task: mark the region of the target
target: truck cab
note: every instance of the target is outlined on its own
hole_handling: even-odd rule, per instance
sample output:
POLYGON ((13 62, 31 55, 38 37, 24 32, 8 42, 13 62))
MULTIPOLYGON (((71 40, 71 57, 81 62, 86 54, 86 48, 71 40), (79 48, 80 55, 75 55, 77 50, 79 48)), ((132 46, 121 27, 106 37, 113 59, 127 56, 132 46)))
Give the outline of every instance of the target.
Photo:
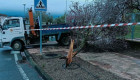
POLYGON ((5 18, 3 23, 0 28, 0 43, 1 47, 4 46, 10 46, 15 50, 21 50, 25 44, 24 43, 25 39, 24 36, 25 32, 24 31, 24 27, 23 18, 21 17, 8 17, 10 18, 5 18))

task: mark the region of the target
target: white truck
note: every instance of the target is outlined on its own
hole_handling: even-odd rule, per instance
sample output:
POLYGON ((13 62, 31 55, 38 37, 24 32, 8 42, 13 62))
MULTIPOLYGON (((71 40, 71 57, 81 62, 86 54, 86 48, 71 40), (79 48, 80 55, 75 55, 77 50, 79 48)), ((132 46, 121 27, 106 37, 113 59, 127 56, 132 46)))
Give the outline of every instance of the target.
MULTIPOLYGON (((22 17, 7 17, 9 18, 5 18, 3 23, 4 24, 0 25, 0 47, 7 46, 11 46, 14 50, 18 51, 24 48, 24 46, 30 45, 32 41, 33 43, 35 40, 35 42, 39 41, 40 38, 36 36, 34 36, 30 33, 32 32, 26 31, 24 30, 28 30, 30 29, 30 25, 26 25, 25 22, 22 17)), ((43 33, 43 39, 46 39, 44 40, 42 41, 48 42, 46 41, 45 40, 47 40, 48 36, 54 36, 56 37, 56 41, 57 41, 64 44, 64 45, 68 45, 70 41, 69 40, 70 31, 68 30, 58 30, 54 31, 45 31, 41 32, 43 33)), ((61 26, 56 26, 59 27, 63 27, 61 26)))

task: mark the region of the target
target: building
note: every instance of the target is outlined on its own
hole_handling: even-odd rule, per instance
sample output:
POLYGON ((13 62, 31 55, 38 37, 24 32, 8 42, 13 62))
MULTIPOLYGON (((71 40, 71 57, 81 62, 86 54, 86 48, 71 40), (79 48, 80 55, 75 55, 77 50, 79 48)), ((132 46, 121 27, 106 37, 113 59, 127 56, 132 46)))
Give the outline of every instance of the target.
POLYGON ((2 25, 4 18, 8 17, 6 16, 8 15, 0 14, 0 24, 2 25))

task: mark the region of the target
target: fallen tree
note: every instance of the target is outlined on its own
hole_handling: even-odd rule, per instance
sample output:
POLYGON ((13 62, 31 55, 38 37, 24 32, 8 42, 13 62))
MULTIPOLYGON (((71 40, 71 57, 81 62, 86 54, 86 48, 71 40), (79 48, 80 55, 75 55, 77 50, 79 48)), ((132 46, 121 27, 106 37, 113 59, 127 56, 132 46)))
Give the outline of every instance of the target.
MULTIPOLYGON (((99 1, 94 1, 86 3, 82 5, 81 5, 77 2, 73 2, 68 13, 67 18, 67 22, 72 26, 85 26, 90 25, 107 24, 118 23, 122 23, 126 22, 125 18, 125 14, 126 14, 132 11, 132 9, 128 8, 131 6, 127 4, 128 2, 128 0, 107 0, 97 0, 99 1)), ((127 43, 124 41, 125 37, 125 35, 127 35, 129 31, 127 26, 123 26, 125 27, 112 27, 102 28, 84 29, 78 29, 73 31, 73 33, 72 37, 75 41, 76 45, 76 47, 75 47, 78 52, 82 50, 83 50, 83 46, 84 48, 85 46, 84 50, 85 49, 89 46, 88 48, 92 46, 92 48, 95 48, 102 51, 117 51, 127 49, 128 47, 127 43)))

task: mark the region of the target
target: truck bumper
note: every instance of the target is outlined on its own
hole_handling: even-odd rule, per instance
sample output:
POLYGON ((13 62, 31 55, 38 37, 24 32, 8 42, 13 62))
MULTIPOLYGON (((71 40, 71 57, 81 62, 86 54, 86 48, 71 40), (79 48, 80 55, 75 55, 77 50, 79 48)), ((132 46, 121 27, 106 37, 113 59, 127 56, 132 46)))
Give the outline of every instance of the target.
POLYGON ((4 47, 3 46, 1 42, 0 43, 0 48, 4 47))

